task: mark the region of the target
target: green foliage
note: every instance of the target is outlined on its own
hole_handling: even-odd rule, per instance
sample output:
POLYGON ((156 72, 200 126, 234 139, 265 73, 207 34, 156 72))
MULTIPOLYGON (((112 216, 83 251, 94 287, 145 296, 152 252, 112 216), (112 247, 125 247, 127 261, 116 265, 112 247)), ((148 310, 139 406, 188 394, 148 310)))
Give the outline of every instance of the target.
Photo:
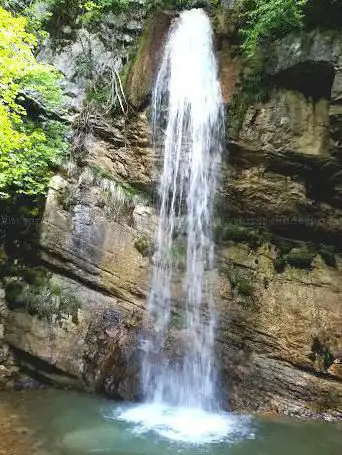
POLYGON ((237 289, 239 294, 246 297, 248 296, 252 296, 253 294, 253 286, 249 280, 243 277, 240 277, 240 279, 237 284, 237 289))
POLYGON ((58 285, 49 283, 45 286, 40 287, 32 286, 27 286, 25 287, 21 296, 21 300, 27 312, 38 317, 40 319, 45 319, 49 322, 53 322, 53 316, 55 316, 57 321, 61 320, 65 314, 71 316, 74 323, 78 323, 78 309, 80 308, 80 304, 75 296, 59 287, 58 285))
POLYGON ((47 4, 50 12, 49 29, 54 35, 59 32, 59 28, 66 25, 76 26, 80 24, 86 25, 90 23, 98 21, 108 11, 118 12, 126 10, 129 4, 129 0, 60 0, 47 0, 47 4))
POLYGON ((38 287, 40 286, 44 286, 46 283, 47 279, 51 278, 51 274, 46 268, 41 266, 36 266, 38 267, 32 267, 25 268, 22 275, 23 275, 23 280, 28 284, 33 285, 38 287))
POLYGON ((239 243, 245 243, 251 247, 256 248, 260 246, 268 240, 268 234, 260 229, 248 227, 240 224, 232 223, 228 222, 226 223, 221 223, 216 226, 215 231, 216 241, 231 241, 239 243))
POLYGON ((129 0, 90 0, 92 1, 79 2, 82 4, 83 2, 83 7, 86 11, 99 10, 105 11, 106 10, 122 10, 126 9, 129 5, 129 0))
MULTIPOLYGON (((76 26, 81 24, 86 26, 96 24, 103 18, 106 13, 110 12, 119 13, 123 11, 128 11, 132 7, 129 0, 46 0, 51 16, 51 33, 55 34, 62 25, 71 25, 76 26)), ((145 0, 144 5, 140 6, 146 10, 161 9, 169 9, 178 10, 192 7, 196 3, 192 0, 145 0)), ((222 0, 211 0, 211 5, 218 6, 222 0)))
POLYGON ((55 283, 51 281, 51 274, 43 267, 35 267, 31 268, 27 268, 23 270, 21 280, 11 281, 6 284, 5 289, 6 300, 9 308, 13 310, 19 308, 23 308, 32 315, 36 316, 40 319, 45 319, 50 323, 54 320, 61 321, 64 315, 71 316, 74 323, 78 323, 78 310, 81 305, 77 298, 67 290, 62 288, 55 283))
POLYGON ((273 263, 275 271, 278 273, 282 273, 285 270, 286 266, 286 260, 283 255, 279 254, 276 258, 273 263))
POLYGON ((233 289, 236 289, 239 296, 246 297, 252 297, 254 293, 254 289, 252 275, 249 271, 231 265, 228 269, 228 273, 229 279, 233 289))
POLYGON ((111 92, 110 94, 111 89, 108 85, 104 85, 98 84, 97 85, 93 85, 87 90, 86 97, 86 102, 89 104, 93 104, 96 106, 102 107, 106 105, 108 102, 109 97, 110 99, 111 92))
POLYGON ((60 75, 52 66, 36 62, 33 51, 38 39, 32 34, 26 31, 27 19, 21 16, 15 17, 9 12, 0 7, 0 72, 1 76, 0 95, 0 198, 6 198, 14 194, 40 195, 45 193, 48 182, 52 174, 51 167, 57 163, 58 159, 66 149, 65 132, 67 128, 55 121, 44 122, 40 125, 28 120, 27 113, 20 104, 21 92, 28 89, 38 94, 47 109, 54 109, 59 106, 62 101, 62 92, 59 86, 60 75))
POLYGON ((313 250, 306 246, 297 248, 293 248, 288 252, 280 251, 274 263, 275 270, 280 273, 285 269, 287 265, 300 269, 311 269, 313 261, 317 253, 317 252, 313 250))
POLYGON ((10 308, 13 310, 23 292, 23 283, 18 281, 11 281, 6 285, 5 290, 5 296, 10 308))
POLYGON ((304 15, 303 10, 308 0, 241 0, 242 7, 243 25, 241 32, 244 40, 243 45, 243 50, 247 56, 252 56, 256 51, 260 44, 268 40, 280 37, 294 30, 302 28, 304 15))

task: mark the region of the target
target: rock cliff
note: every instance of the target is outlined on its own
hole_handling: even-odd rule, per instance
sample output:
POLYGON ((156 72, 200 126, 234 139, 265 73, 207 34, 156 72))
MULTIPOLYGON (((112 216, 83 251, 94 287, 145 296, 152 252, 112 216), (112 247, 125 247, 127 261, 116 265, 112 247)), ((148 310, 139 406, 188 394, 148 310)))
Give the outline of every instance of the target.
MULTIPOLYGON (((246 81, 252 71, 240 53, 233 9, 210 9, 215 31, 222 88, 227 106, 227 150, 224 155, 215 226, 217 249, 217 359, 221 373, 222 406, 235 409, 342 418, 342 262, 341 201, 342 141, 342 40, 337 29, 313 30, 287 36, 271 44, 260 57, 262 81, 256 73, 252 92, 246 81)), ((53 63, 64 73, 73 130, 71 159, 52 180, 40 221, 27 229, 5 232, 0 264, 2 268, 1 313, 1 376, 5 384, 21 386, 22 381, 19 370, 37 379, 64 386, 75 386, 105 392, 119 398, 134 399, 139 397, 139 340, 149 280, 156 211, 155 189, 158 158, 153 154, 149 128, 149 100, 161 43, 175 12, 147 14, 138 4, 133 17, 107 18, 98 32, 81 29, 57 46, 47 43, 39 57, 53 63), (88 100, 94 93, 92 74, 107 74, 118 84, 124 82, 121 107, 108 106, 104 110, 88 100), (86 56, 87 71, 80 74, 79 59, 86 56)))

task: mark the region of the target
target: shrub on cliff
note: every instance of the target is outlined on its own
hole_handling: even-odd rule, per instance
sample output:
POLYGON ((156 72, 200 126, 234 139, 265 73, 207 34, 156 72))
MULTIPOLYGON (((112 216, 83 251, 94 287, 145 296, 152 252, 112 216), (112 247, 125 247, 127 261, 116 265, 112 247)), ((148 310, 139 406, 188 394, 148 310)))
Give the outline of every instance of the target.
POLYGON ((40 103, 48 109, 54 109, 62 102, 62 94, 59 84, 60 75, 52 66, 38 63, 35 58, 33 51, 37 41, 35 36, 27 31, 27 20, 23 17, 13 15, 0 6, 0 154, 0 198, 7 198, 14 194, 24 194, 35 195, 44 193, 51 174, 51 167, 66 147, 64 136, 65 132, 63 126, 58 122, 49 120, 40 121, 29 119, 25 99, 27 92, 38 97, 40 103))
POLYGON ((249 56, 253 55, 260 44, 266 40, 273 39, 284 35, 294 30, 299 29, 303 26, 304 12, 304 7, 309 0, 240 0, 241 14, 243 18, 242 37, 243 35, 243 50, 249 56))

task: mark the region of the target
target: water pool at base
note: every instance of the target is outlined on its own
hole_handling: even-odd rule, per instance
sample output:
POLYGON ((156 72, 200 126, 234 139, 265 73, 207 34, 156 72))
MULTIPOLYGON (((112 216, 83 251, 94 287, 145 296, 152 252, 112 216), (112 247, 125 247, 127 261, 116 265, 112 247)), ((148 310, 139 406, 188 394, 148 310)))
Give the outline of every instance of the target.
POLYGON ((173 454, 188 455, 342 455, 342 424, 334 424, 285 418, 267 418, 222 414, 218 415, 206 414, 199 410, 176 409, 154 406, 117 403, 107 399, 73 392, 51 390, 5 393, 0 394, 0 454, 12 455, 169 455, 173 454))

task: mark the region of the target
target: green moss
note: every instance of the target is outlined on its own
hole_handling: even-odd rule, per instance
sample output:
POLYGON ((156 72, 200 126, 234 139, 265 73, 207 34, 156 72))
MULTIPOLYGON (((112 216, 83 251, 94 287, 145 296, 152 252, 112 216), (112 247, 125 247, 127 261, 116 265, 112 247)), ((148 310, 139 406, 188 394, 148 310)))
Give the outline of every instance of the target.
POLYGON ((277 272, 281 273, 285 270, 286 266, 289 266, 300 269, 312 269, 312 263, 318 252, 306 245, 302 247, 291 248, 291 245, 286 243, 278 245, 278 254, 274 262, 274 267, 277 272))
POLYGON ((48 271, 45 267, 41 266, 36 266, 38 267, 26 268, 25 269, 22 275, 25 282, 28 284, 36 286, 43 286, 51 276, 51 272, 48 271))
POLYGON ((0 267, 5 265, 8 259, 7 255, 4 248, 0 246, 0 267))
POLYGON ((302 269, 310 269, 312 265, 312 262, 315 256, 315 252, 311 251, 305 246, 306 247, 292 249, 286 256, 286 261, 290 266, 302 269))
POLYGON ((317 337, 314 337, 313 340, 311 347, 311 352, 310 359, 313 361, 321 360, 322 363, 325 370, 329 370, 328 369, 332 364, 334 360, 334 357, 331 352, 329 347, 317 337))
POLYGON ((237 282, 237 290, 239 294, 246 297, 254 295, 253 294, 254 288, 250 281, 246 278, 241 276, 237 282))
POLYGON ((19 281, 11 281, 5 285, 5 297, 11 309, 13 308, 13 305, 16 306, 20 303, 21 298, 24 287, 23 283, 19 281))
POLYGON ((150 238, 146 235, 142 235, 135 239, 134 245, 141 255, 145 257, 149 256, 151 251, 152 246, 152 242, 150 238))
POLYGON ((254 293, 253 276, 251 271, 240 268, 230 264, 227 271, 229 279, 233 289, 235 289, 240 296, 245 297, 252 297, 254 293))
POLYGON ((282 273, 285 270, 286 266, 286 261, 283 255, 278 255, 276 259, 275 259, 273 263, 275 271, 278 273, 282 273))
POLYGON ((233 241, 239 243, 245 243, 254 248, 260 246, 267 241, 268 237, 268 233, 260 229, 256 229, 250 228, 239 224, 229 223, 229 222, 225 224, 220 223, 216 226, 215 231, 215 236, 217 241, 222 242, 229 241, 233 241))
POLYGON ((184 245, 176 244, 172 246, 169 252, 170 256, 173 261, 178 262, 184 260, 185 260, 187 251, 186 252, 186 248, 184 245))
POLYGON ((121 183, 120 185, 122 189, 126 194, 126 195, 131 197, 132 198, 136 196, 141 196, 139 197, 143 198, 143 196, 141 192, 137 189, 125 182, 126 183, 121 183))
POLYGON ((241 92, 234 95, 230 106, 228 127, 229 135, 234 138, 238 138, 243 125, 244 120, 246 116, 248 108, 250 104, 248 97, 245 93, 241 92))
POLYGON ((179 310, 173 310, 171 316, 171 325, 178 330, 181 330, 185 328, 186 326, 186 318, 184 314, 179 312, 179 310))
POLYGON ((66 211, 70 211, 70 210, 76 203, 73 194, 72 189, 69 187, 65 187, 58 192, 57 197, 57 201, 60 206, 66 211))
POLYGON ((336 260, 335 250, 333 246, 328 245, 320 244, 318 248, 318 252, 321 256, 325 263, 327 265, 331 267, 336 268, 337 265, 336 260))
POLYGON ((240 132, 249 107, 260 102, 266 102, 270 97, 274 89, 274 87, 270 79, 264 74, 264 62, 260 56, 256 55, 246 63, 244 72, 241 79, 241 90, 235 93, 230 104, 229 115, 229 135, 234 138, 238 138, 240 132))
POLYGON ((111 174, 98 165, 94 165, 90 166, 92 172, 94 176, 95 182, 96 184, 99 180, 104 179, 113 180, 113 178, 111 174))

